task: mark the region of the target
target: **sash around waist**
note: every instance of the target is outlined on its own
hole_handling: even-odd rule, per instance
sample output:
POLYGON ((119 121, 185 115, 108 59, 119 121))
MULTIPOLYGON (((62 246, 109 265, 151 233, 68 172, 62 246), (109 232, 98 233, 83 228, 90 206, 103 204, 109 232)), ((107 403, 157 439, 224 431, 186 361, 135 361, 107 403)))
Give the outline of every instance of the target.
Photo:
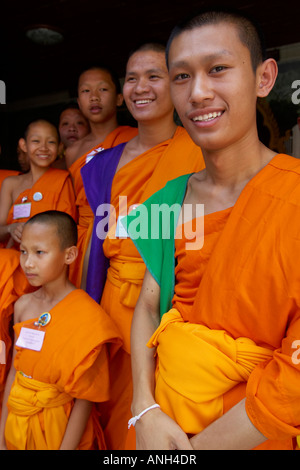
POLYGON ((148 347, 157 347, 156 396, 159 404, 161 399, 167 408, 166 412, 172 416, 187 432, 200 432, 202 428, 194 429, 203 422, 207 423, 211 422, 222 414, 223 400, 223 395, 241 382, 246 382, 256 365, 273 357, 273 351, 256 345, 251 339, 243 338, 234 339, 223 330, 212 330, 203 325, 184 322, 179 312, 175 309, 171 309, 162 318, 160 325, 148 343, 148 347), (193 429, 189 429, 189 412, 195 422, 193 429), (181 403, 182 412, 178 411, 181 403))
POLYGON ((24 376, 21 372, 17 372, 15 381, 8 399, 8 404, 9 410, 18 415, 32 415, 39 412, 44 408, 56 407, 65 404, 73 399, 71 396, 64 392, 59 390, 57 386, 38 381, 34 379, 24 376))
POLYGON ((63 391, 59 390, 57 386, 51 384, 43 383, 25 376, 21 372, 17 372, 13 386, 9 395, 7 404, 9 412, 7 419, 5 431, 5 439, 16 448, 22 450, 29 446, 32 449, 57 449, 64 434, 67 423, 67 418, 64 407, 68 403, 74 399, 63 391), (45 426, 45 433, 43 432, 38 414, 43 411, 43 419, 45 426))
POLYGON ((122 256, 110 259, 110 265, 107 272, 107 279, 120 290, 119 299, 122 304, 130 308, 134 308, 140 293, 140 291, 143 281, 146 267, 141 258, 127 258, 122 256))

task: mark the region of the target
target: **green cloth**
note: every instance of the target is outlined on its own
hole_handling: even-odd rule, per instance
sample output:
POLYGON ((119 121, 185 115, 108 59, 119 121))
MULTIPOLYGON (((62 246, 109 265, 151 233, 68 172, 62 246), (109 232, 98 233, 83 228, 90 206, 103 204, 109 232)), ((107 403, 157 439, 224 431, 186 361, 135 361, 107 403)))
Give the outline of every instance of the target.
POLYGON ((189 178, 192 174, 186 174, 168 182, 165 187, 157 192, 122 219, 122 224, 138 250, 147 268, 160 287, 160 317, 172 307, 172 299, 174 294, 175 278, 175 233, 178 219, 186 192, 187 184, 189 178), (156 214, 160 214, 159 218, 156 214), (167 216, 171 213, 171 217, 167 216))

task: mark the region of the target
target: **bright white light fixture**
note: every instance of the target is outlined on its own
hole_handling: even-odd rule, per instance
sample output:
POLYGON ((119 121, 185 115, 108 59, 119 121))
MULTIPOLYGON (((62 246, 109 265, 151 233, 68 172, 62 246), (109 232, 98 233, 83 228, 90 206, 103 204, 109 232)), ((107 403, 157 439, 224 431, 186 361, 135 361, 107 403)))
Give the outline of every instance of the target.
POLYGON ((62 34, 56 29, 51 26, 43 25, 38 25, 29 28, 26 32, 26 36, 36 44, 45 45, 55 45, 61 43, 64 39, 62 34))

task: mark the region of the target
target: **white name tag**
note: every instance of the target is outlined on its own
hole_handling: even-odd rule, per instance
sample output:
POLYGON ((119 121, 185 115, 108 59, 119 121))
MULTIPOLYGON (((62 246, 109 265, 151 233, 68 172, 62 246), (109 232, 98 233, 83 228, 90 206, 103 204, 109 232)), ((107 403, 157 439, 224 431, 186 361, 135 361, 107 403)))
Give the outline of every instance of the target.
POLYGON ((116 232, 115 234, 117 238, 128 238, 128 234, 126 230, 122 224, 120 224, 120 221, 126 216, 119 216, 117 221, 116 232))
POLYGON ((40 351, 42 347, 44 339, 45 333, 45 331, 23 327, 22 326, 20 334, 16 343, 16 346, 23 348, 32 350, 36 351, 40 351))
POLYGON ((30 217, 31 209, 31 203, 25 203, 21 204, 17 204, 13 206, 13 219, 26 218, 30 217))

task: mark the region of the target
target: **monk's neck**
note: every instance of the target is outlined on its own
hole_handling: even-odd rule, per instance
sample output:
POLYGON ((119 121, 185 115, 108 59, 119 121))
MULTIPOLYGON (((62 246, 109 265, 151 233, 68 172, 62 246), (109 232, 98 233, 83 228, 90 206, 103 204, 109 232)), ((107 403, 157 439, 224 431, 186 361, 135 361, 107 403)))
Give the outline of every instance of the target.
POLYGON ((138 134, 136 140, 140 148, 140 153, 146 151, 167 140, 173 138, 177 128, 177 126, 172 118, 166 122, 158 123, 156 122, 152 124, 146 123, 138 123, 138 134))
POLYGON ((97 123, 90 122, 90 127, 91 131, 90 135, 93 139, 94 140, 98 140, 96 141, 100 142, 104 141, 106 137, 118 127, 118 125, 117 118, 113 118, 105 122, 97 123))
POLYGON ((71 292, 74 290, 74 286, 69 282, 66 276, 62 275, 59 278, 47 284, 42 286, 40 289, 35 292, 35 296, 45 308, 51 309, 52 308, 71 292))
POLYGON ((31 166, 30 170, 28 174, 28 178, 30 178, 32 185, 36 183, 49 169, 49 167, 44 167, 46 168, 36 166, 31 164, 31 166))
POLYGON ((275 153, 259 142, 251 148, 243 149, 242 147, 234 149, 230 148, 220 151, 209 152, 203 151, 206 167, 206 178, 212 185, 221 187, 234 188, 241 185, 243 186, 249 182, 264 166, 268 164, 275 155, 275 153))

